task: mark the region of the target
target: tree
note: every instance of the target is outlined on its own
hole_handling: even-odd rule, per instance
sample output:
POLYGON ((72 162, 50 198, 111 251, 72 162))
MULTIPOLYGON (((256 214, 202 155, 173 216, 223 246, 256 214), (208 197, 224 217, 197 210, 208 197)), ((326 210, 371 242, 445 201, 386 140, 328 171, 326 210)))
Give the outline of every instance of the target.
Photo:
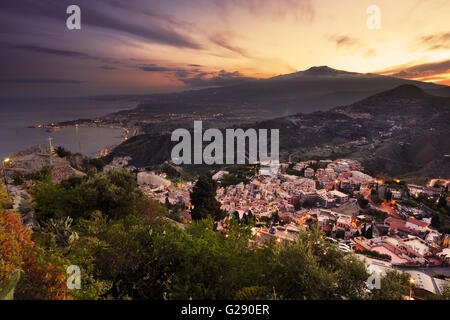
POLYGON ((0 182, 0 210, 3 209, 7 209, 12 208, 12 202, 9 198, 6 189, 1 181, 0 182))
POLYGON ((216 195, 217 185, 215 181, 209 176, 204 175, 200 176, 193 188, 193 190, 190 195, 191 203, 194 207, 191 213, 193 220, 198 220, 207 218, 209 216, 213 217, 214 221, 219 221, 225 217, 225 213, 221 209, 221 204, 216 199, 216 195))
POLYGON ((64 148, 65 147, 59 146, 55 148, 55 151, 58 156, 62 158, 63 158, 71 154, 70 151, 69 151, 64 148))
POLYGON ((17 186, 24 184, 25 180, 25 178, 23 174, 19 171, 14 171, 13 176, 13 183, 16 187, 17 186))
POLYGON ((272 297, 272 293, 270 289, 268 287, 258 286, 253 286, 249 287, 246 287, 240 290, 236 293, 235 299, 238 300, 268 300, 272 297))
POLYGON ((369 201, 362 196, 360 194, 357 199, 358 204, 361 208, 366 209, 369 203, 369 201))
POLYGON ((323 233, 316 227, 312 227, 309 232, 301 231, 296 242, 283 242, 275 246, 269 255, 266 251, 267 256, 266 260, 267 268, 264 272, 264 284, 269 287, 273 287, 276 293, 283 299, 328 299, 361 298, 366 289, 365 285, 368 275, 364 264, 356 258, 345 258, 343 253, 338 250, 336 246, 325 241, 323 233))
POLYGON ((438 214, 434 214, 432 217, 431 222, 431 226, 435 227, 433 228, 439 229, 441 225, 440 219, 438 214))
POLYGON ((232 215, 232 219, 234 219, 238 222, 240 222, 240 216, 238 211, 234 211, 232 215))
POLYGON ((373 289, 371 294, 371 298, 375 300, 402 300, 404 297, 409 295, 410 285, 408 281, 410 277, 408 273, 400 273, 394 270, 388 270, 385 275, 381 278, 380 283, 380 289, 373 289))
POLYGON ((251 210, 249 210, 246 216, 246 224, 249 225, 255 225, 256 221, 256 219, 251 210))
POLYGON ((87 178, 88 179, 81 184, 80 189, 89 212, 99 210, 105 214, 113 218, 119 218, 137 212, 137 204, 144 199, 142 193, 137 183, 135 175, 127 170, 123 169, 121 170, 114 170, 107 173, 99 173, 87 178))
POLYGON ((301 201, 299 199, 295 199, 294 202, 294 208, 296 211, 300 211, 302 208, 301 201))
POLYGON ((336 238, 340 239, 344 239, 345 237, 345 231, 341 229, 340 229, 336 231, 336 238))
POLYGON ((384 197, 387 201, 390 201, 392 198, 392 192, 387 188, 385 188, 384 197))
POLYGON ((305 208, 313 208, 314 206, 314 201, 309 199, 307 199, 303 201, 302 206, 305 208))
POLYGON ((243 288, 257 285, 261 274, 260 270, 264 265, 259 259, 263 257, 261 253, 262 249, 255 248, 251 250, 248 245, 251 234, 251 229, 236 222, 230 225, 225 236, 220 232, 214 231, 214 220, 210 217, 199 221, 195 221, 184 231, 175 227, 166 228, 156 237, 153 245, 154 251, 153 256, 157 258, 158 264, 165 267, 165 271, 169 277, 170 281, 166 281, 166 299, 234 299, 238 291, 243 288))
POLYGON ((273 212, 271 216, 271 218, 274 224, 278 224, 280 222, 280 218, 279 215, 278 210, 277 210, 273 212))
POLYGON ((364 236, 368 239, 372 239, 373 237, 373 225, 372 225, 366 230, 366 235, 364 236))

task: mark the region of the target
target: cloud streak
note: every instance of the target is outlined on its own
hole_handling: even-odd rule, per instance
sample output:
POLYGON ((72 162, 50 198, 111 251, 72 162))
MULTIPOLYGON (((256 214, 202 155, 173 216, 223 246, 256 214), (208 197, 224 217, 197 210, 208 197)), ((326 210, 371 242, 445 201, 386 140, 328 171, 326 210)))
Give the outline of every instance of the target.
MULTIPOLYGON (((158 14, 149 10, 138 12, 135 10, 133 19, 130 19, 130 11, 129 6, 125 6, 123 2, 98 1, 78 0, 76 4, 83 8, 87 8, 82 11, 82 25, 84 28, 95 27, 108 31, 112 34, 119 32, 151 43, 155 43, 182 48, 199 49, 203 47, 189 36, 178 30, 182 24, 167 15, 158 14), (148 17, 144 20, 142 17, 148 17)), ((6 16, 11 15, 16 16, 27 17, 34 20, 38 23, 42 23, 48 25, 59 25, 67 7, 73 3, 69 0, 47 1, 41 1, 21 0, 21 1, 8 2, 8 6, 3 9, 2 15, 6 16)), ((23 24, 17 24, 17 32, 21 32, 23 28, 30 28, 23 24)))
POLYGON ((430 35, 420 37, 417 41, 417 46, 415 47, 419 47, 421 48, 425 47, 427 51, 440 50, 450 50, 450 32, 444 32, 446 33, 441 33, 430 35))
POLYGON ((41 78, 39 79, 2 79, 1 78, 0 83, 13 84, 11 83, 22 84, 65 84, 63 85, 72 84, 82 84, 87 82, 79 80, 61 79, 45 78, 41 78))
POLYGON ((327 38, 332 42, 339 48, 353 48, 356 46, 362 45, 359 39, 345 35, 332 35, 327 38))
POLYGON ((224 70, 214 73, 210 73, 202 72, 192 77, 182 78, 178 79, 190 87, 212 87, 225 86, 236 85, 244 82, 256 80, 257 79, 249 77, 242 75, 239 71, 232 72, 228 72, 224 70))
POLYGON ((256 17, 260 18, 277 19, 275 20, 291 17, 296 20, 300 20, 308 22, 313 22, 315 15, 315 10, 310 0, 279 0, 275 1, 269 0, 213 0, 214 4, 226 15, 237 8, 246 10, 250 14, 256 17))
POLYGON ((415 65, 411 63, 392 67, 382 70, 375 72, 380 74, 409 79, 424 81, 438 80, 439 81, 447 79, 450 72, 450 60, 443 60, 443 61, 428 63, 423 63, 415 65))
POLYGON ((67 57, 84 58, 94 58, 86 54, 80 52, 68 50, 64 50, 48 48, 31 45, 10 45, 9 48, 21 50, 30 52, 35 53, 40 53, 54 55, 67 57))

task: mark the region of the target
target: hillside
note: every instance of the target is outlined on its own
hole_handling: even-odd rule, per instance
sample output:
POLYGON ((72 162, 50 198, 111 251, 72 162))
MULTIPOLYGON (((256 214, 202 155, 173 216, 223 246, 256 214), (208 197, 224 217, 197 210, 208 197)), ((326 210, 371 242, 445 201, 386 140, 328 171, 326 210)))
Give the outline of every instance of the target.
MULTIPOLYGON (((133 130, 138 127, 140 133, 153 133, 170 132, 179 127, 190 128, 194 120, 202 119, 206 124, 212 127, 228 127, 234 124, 257 122, 294 114, 328 110, 336 106, 350 105, 366 98, 401 85, 413 85, 430 94, 438 96, 450 96, 449 87, 430 83, 402 79, 393 77, 374 74, 365 74, 338 70, 325 66, 320 66, 306 70, 265 79, 243 81, 237 84, 219 87, 188 91, 179 93, 157 94, 135 97, 128 97, 133 101, 141 101, 135 109, 117 112, 100 118, 104 125, 124 126, 133 130)), ((102 99, 127 99, 121 95, 116 97, 98 97, 102 99)), ((86 120, 78 120, 74 122, 86 124, 86 120)))
MULTIPOLYGON (((347 106, 336 107, 328 111, 320 111, 308 114, 299 114, 251 124, 240 127, 249 128, 280 128, 280 153, 282 160, 286 161, 290 155, 293 161, 315 158, 327 158, 350 157, 361 160, 368 169, 385 172, 393 176, 404 176, 414 180, 437 176, 450 177, 450 140, 450 98, 433 96, 413 85, 404 85, 379 93, 347 106)), ((157 164, 169 159, 172 145, 169 135, 141 135, 133 138, 117 147, 109 157, 131 155, 135 165, 142 166, 157 164)))
POLYGON ((431 92, 439 90, 443 94, 447 93, 443 91, 448 87, 434 84, 374 74, 367 74, 337 70, 326 66, 310 67, 306 70, 265 79, 246 81, 235 85, 191 91, 174 94, 164 94, 151 96, 152 101, 204 104, 214 104, 231 106, 256 105, 260 108, 266 108, 270 110, 276 109, 278 115, 325 110, 337 105, 344 105, 353 103, 373 94, 387 90, 403 84, 410 84, 431 92))

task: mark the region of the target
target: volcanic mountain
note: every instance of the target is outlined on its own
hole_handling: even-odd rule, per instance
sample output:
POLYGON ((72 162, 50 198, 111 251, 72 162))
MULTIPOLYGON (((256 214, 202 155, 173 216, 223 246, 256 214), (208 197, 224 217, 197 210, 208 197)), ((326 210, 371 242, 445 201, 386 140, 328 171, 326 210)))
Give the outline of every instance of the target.
POLYGON ((167 103, 216 105, 241 107, 242 106, 254 106, 276 112, 277 115, 286 115, 301 112, 311 112, 321 110, 326 110, 334 106, 350 104, 369 96, 395 87, 404 84, 412 84, 432 94, 450 96, 447 86, 430 83, 402 79, 394 77, 368 73, 360 73, 337 70, 324 65, 293 73, 264 79, 242 81, 233 85, 189 91, 178 93, 152 95, 148 97, 150 102, 146 105, 150 108, 158 103, 167 103))

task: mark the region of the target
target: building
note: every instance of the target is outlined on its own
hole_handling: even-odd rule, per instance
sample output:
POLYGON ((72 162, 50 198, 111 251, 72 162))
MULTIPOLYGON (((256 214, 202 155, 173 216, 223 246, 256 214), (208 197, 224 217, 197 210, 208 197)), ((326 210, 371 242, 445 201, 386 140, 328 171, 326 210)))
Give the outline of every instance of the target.
POLYGON ((349 200, 349 196, 346 194, 336 190, 331 190, 333 191, 328 192, 328 196, 335 199, 337 204, 338 203, 341 204, 346 202, 349 200))
POLYGON ((152 172, 139 172, 137 175, 137 184, 141 186, 146 185, 160 187, 167 187, 171 185, 170 181, 161 177, 157 175, 152 172))
POLYGON ((216 181, 222 180, 224 175, 226 175, 230 173, 227 171, 221 170, 219 171, 212 176, 212 179, 216 181))
POLYGON ((307 168, 306 170, 305 168, 304 175, 306 178, 310 178, 314 177, 315 172, 314 169, 310 168, 307 168))

